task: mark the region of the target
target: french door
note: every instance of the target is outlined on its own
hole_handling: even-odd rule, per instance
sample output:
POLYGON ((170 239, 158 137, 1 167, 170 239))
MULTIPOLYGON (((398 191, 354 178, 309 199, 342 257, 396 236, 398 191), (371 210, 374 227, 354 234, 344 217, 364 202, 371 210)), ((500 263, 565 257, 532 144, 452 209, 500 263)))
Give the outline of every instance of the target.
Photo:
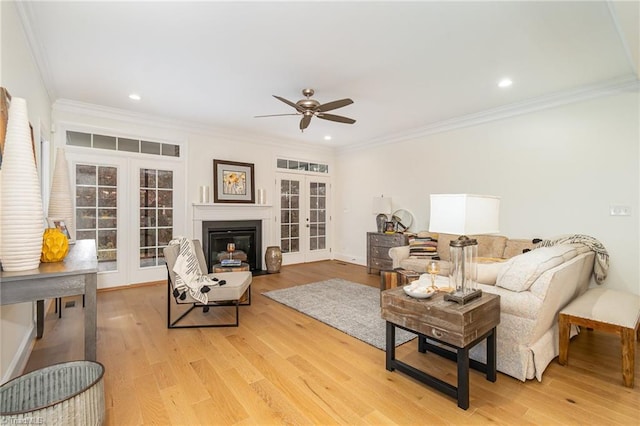
POLYGON ((279 195, 276 202, 278 238, 283 255, 283 264, 292 264, 331 259, 330 230, 330 179, 322 176, 309 176, 285 173, 277 173, 276 186, 279 195))
POLYGON ((186 206, 184 196, 183 166, 181 161, 155 159, 149 160, 117 156, 108 156, 77 152, 68 148, 67 152, 75 201, 75 221, 74 226, 76 239, 95 239, 98 253, 98 284, 100 288, 128 285, 134 283, 156 281, 166 278, 166 269, 162 251, 174 234, 185 232, 185 209, 175 206, 186 206))

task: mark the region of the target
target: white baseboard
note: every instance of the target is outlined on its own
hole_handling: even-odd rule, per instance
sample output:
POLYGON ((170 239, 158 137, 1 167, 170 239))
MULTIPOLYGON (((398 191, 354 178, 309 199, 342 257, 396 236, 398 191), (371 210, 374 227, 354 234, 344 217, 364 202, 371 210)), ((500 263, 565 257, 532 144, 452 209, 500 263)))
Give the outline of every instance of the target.
POLYGON ((334 253, 334 259, 342 261, 359 265, 366 266, 366 258, 339 253, 334 253))

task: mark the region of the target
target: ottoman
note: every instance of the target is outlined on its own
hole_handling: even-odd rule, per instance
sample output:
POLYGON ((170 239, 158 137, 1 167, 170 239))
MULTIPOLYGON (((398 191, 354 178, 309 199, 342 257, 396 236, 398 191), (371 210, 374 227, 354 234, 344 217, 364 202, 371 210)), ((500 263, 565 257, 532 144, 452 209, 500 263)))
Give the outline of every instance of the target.
POLYGON ((634 369, 636 339, 640 339, 640 296, 620 291, 602 288, 592 288, 566 306, 559 314, 559 364, 568 365, 568 357, 570 326, 575 325, 617 334, 621 337, 622 355, 622 373, 624 386, 634 387, 634 369))

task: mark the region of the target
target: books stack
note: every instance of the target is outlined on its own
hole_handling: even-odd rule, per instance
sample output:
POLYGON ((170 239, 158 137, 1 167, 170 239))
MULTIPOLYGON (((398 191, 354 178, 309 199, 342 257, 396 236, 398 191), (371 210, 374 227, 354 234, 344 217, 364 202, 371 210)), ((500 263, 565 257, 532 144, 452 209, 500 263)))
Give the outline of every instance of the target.
POLYGON ((242 261, 239 259, 222 259, 220 262, 222 267, 228 267, 241 266, 242 261))

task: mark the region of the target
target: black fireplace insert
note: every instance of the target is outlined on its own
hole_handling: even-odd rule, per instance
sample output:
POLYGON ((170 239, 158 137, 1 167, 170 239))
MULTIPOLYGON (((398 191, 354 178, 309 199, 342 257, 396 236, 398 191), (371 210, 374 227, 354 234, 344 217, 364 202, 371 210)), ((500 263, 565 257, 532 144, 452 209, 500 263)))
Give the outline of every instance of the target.
POLYGON ((235 250, 240 250, 246 253, 248 263, 252 272, 258 272, 262 270, 262 255, 261 251, 262 243, 261 239, 262 231, 262 224, 260 220, 244 220, 240 221, 204 221, 202 227, 202 234, 203 248, 207 263, 208 270, 211 271, 212 265, 218 263, 218 255, 227 251, 227 243, 235 243, 235 250))

